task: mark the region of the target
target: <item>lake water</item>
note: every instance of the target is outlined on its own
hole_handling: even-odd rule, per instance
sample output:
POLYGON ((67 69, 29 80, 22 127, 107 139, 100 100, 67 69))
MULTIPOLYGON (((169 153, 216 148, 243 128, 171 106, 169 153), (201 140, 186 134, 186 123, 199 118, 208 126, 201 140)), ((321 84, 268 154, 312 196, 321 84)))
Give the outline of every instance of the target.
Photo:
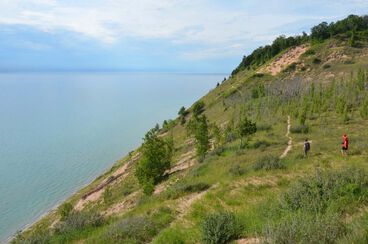
POLYGON ((34 221, 61 201, 66 198, 109 168, 114 162, 139 145, 145 132, 157 122, 161 124, 164 119, 175 118, 180 106, 189 106, 223 79, 223 74, 206 75, 202 74, 116 73, 6 73, 0 75, 0 242, 3 242, 17 230, 34 221))

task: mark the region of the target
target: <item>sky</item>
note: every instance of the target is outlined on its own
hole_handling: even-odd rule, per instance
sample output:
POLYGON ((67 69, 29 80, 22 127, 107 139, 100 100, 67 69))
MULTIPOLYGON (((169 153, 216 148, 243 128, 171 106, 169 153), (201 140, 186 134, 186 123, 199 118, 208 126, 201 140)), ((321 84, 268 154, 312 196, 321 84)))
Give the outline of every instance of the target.
POLYGON ((237 65, 243 57, 259 46, 268 44, 279 35, 297 35, 304 31, 308 33, 311 27, 323 21, 329 22, 339 20, 351 14, 363 15, 368 13, 368 0, 240 0, 90 0, 0 0, 0 71, 90 70, 105 71, 124 71, 189 72, 214 73, 230 73, 237 65))

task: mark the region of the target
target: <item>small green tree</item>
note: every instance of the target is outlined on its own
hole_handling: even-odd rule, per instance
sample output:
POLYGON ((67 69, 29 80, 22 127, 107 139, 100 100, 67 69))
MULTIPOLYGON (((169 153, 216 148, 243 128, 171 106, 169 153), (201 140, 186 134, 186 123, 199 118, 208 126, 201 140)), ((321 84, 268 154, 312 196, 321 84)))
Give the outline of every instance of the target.
POLYGON ((212 127, 212 133, 214 141, 214 148, 216 149, 220 147, 224 142, 224 136, 221 130, 216 124, 212 124, 211 129, 212 127))
POLYGON ((179 111, 178 114, 180 116, 185 116, 186 114, 186 110, 184 106, 182 106, 179 111))
POLYGON ((198 117, 204 110, 205 105, 203 101, 197 101, 193 106, 193 115, 194 117, 198 117))
POLYGON ((305 124, 307 117, 307 112, 305 108, 304 107, 299 115, 299 121, 300 125, 305 125, 305 124))
POLYGON ((358 46, 356 44, 356 34, 355 32, 357 31, 353 30, 350 37, 349 42, 348 41, 349 46, 354 47, 358 46))
POLYGON ((185 116, 186 116, 188 112, 186 110, 184 106, 182 107, 181 107, 178 113, 180 119, 181 125, 185 124, 186 121, 185 116))
POLYGON ((160 130, 160 126, 157 122, 154 128, 155 132, 158 132, 160 130))
POLYGON ((209 135, 207 119, 205 115, 203 115, 198 118, 196 122, 195 133, 196 145, 197 155, 200 161, 203 161, 208 151, 209 145, 209 135))
POLYGON ((145 136, 143 144, 141 149, 142 153, 142 156, 137 166, 135 174, 139 182, 143 187, 144 193, 148 195, 153 193, 154 188, 153 186, 159 182, 162 178, 166 170, 170 168, 170 164, 172 157, 173 150, 173 146, 168 142, 163 139, 158 137, 151 129, 145 136))
POLYGON ((71 213, 73 210, 74 209, 72 204, 69 202, 67 202, 63 204, 59 207, 59 213, 61 217, 61 219, 62 221, 66 219, 71 213))
POLYGON ((256 123, 251 122, 246 116, 242 116, 238 125, 238 133, 241 140, 240 148, 242 148, 246 145, 243 144, 243 139, 244 137, 247 141, 250 135, 257 133, 256 132, 257 130, 256 123))
POLYGON ((105 204, 107 204, 111 203, 112 197, 112 191, 110 187, 107 187, 105 191, 103 193, 103 199, 105 204))
POLYGON ((194 135, 196 141, 196 145, 197 157, 199 158, 199 162, 203 160, 208 150, 209 146, 209 128, 207 119, 205 115, 203 115, 198 117, 194 117, 188 122, 186 128, 187 132, 187 136, 194 135))

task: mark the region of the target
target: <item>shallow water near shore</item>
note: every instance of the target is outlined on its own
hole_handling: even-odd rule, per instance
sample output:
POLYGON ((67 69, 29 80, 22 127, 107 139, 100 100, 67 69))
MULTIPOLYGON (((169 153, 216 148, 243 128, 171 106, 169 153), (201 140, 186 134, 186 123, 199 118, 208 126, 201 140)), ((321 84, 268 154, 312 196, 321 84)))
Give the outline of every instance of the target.
POLYGON ((109 168, 114 162, 139 145, 145 132, 150 128, 166 119, 175 118, 180 107, 189 106, 223 79, 224 74, 174 74, 152 73, 0 73, 0 243, 4 242, 7 238, 26 225, 34 221, 62 200, 66 198, 109 168))

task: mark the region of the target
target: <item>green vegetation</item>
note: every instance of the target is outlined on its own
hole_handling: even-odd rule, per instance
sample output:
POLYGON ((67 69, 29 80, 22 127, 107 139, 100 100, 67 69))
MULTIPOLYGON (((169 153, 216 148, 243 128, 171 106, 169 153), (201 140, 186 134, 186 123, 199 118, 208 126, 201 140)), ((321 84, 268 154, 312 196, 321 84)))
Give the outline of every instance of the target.
POLYGON ((207 117, 204 115, 195 115, 189 122, 187 126, 187 130, 189 135, 194 135, 194 137, 196 141, 196 150, 199 161, 203 161, 208 151, 209 147, 209 131, 207 117))
POLYGON ((287 242, 298 243, 334 243, 340 238, 346 234, 347 230, 341 218, 346 211, 351 211, 351 206, 367 203, 368 199, 368 174, 356 169, 345 169, 340 171, 322 172, 317 171, 315 176, 299 180, 294 184, 281 196, 280 203, 274 207, 273 212, 277 217, 271 216, 272 221, 265 229, 265 236, 268 243, 283 243, 287 242))
POLYGON ((141 149, 142 153, 142 157, 138 165, 135 173, 137 177, 139 182, 143 187, 145 194, 152 194, 154 190, 154 185, 158 183, 162 178, 166 170, 170 168, 170 166, 173 150, 173 145, 162 139, 157 136, 156 132, 151 130, 145 136, 143 144, 141 149))
MULTIPOLYGON (((368 16, 363 16, 349 15, 346 19, 328 24, 327 22, 323 22, 316 26, 312 27, 310 37, 305 32, 302 36, 289 37, 281 36, 275 39, 273 43, 259 48, 255 50, 248 56, 244 56, 243 59, 239 65, 231 74, 234 75, 243 70, 256 68, 264 64, 272 58, 284 50, 291 47, 300 45, 309 42, 319 42, 338 35, 346 35, 350 36, 349 45, 353 47, 357 47, 358 32, 362 39, 368 36, 368 16)), ((311 55, 310 51, 307 55, 311 55)), ((317 58, 315 62, 319 61, 317 58)))
POLYGON ((275 156, 268 155, 259 159, 254 163, 253 168, 255 170, 262 170, 260 169, 268 170, 281 169, 285 169, 286 167, 279 158, 275 156))
POLYGON ((18 235, 13 243, 153 243, 157 244, 228 243, 242 238, 267 243, 368 243, 368 168, 367 164, 368 146, 368 58, 367 17, 350 16, 345 20, 331 24, 322 24, 315 28, 310 36, 304 35, 295 39, 279 38, 270 47, 257 49, 254 54, 245 58, 235 73, 188 109, 181 108, 176 119, 164 121, 162 128, 157 127, 147 133, 141 147, 120 161, 111 169, 28 230, 18 235), (292 69, 286 65, 279 73, 272 75, 263 71, 291 47, 302 44, 307 50, 295 61, 292 69), (87 200, 81 209, 76 210, 86 193, 94 191, 110 180, 114 179, 95 195, 96 200, 87 200), (342 136, 345 132, 350 140, 349 154, 345 156, 340 154, 342 136), (303 142, 307 137, 312 144, 307 158, 303 157, 303 142), (291 136, 292 140, 291 150, 280 160, 291 136), (290 133, 286 136, 288 115, 291 123, 290 133))
POLYGON ((246 144, 248 143, 247 139, 252 135, 256 133, 257 130, 256 123, 251 122, 246 116, 242 116, 240 119, 238 127, 238 131, 240 139, 240 147, 242 148, 244 147, 243 138, 247 138, 246 139, 245 145, 246 144))
POLYGON ((242 227, 237 220, 234 214, 227 212, 221 212, 223 213, 218 213, 210 215, 204 219, 202 230, 203 234, 203 242, 211 244, 223 244, 227 243, 231 240, 236 239, 240 235, 242 227))

